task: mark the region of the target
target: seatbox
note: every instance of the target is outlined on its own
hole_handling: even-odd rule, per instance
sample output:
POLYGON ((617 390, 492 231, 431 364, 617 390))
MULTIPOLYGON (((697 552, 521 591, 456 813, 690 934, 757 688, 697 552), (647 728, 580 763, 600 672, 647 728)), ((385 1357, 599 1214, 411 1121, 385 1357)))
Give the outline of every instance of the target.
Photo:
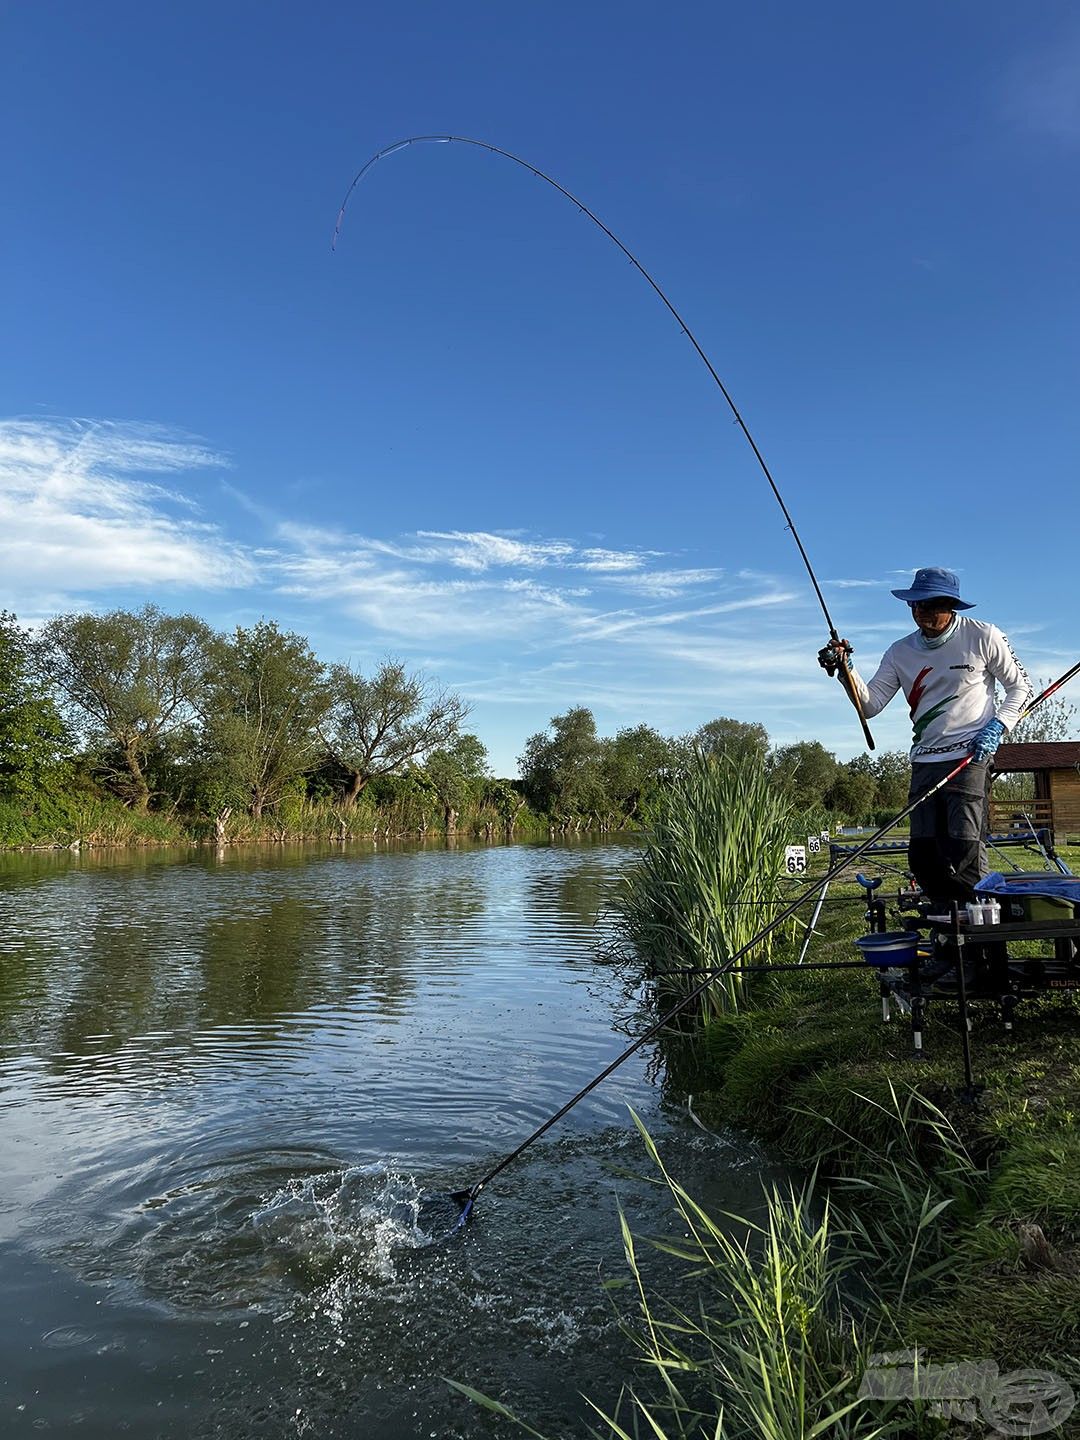
POLYGON ((1010 896, 998 896, 1001 906, 1001 923, 1041 921, 1069 921, 1077 918, 1077 906, 1063 897, 1014 894, 1010 896))

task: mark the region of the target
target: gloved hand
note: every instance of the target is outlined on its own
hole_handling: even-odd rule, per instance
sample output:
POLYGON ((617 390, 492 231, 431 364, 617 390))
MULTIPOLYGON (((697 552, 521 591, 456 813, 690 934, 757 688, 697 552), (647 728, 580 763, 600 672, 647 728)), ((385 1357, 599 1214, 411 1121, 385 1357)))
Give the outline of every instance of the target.
POLYGON ((974 761, 980 763, 988 761, 992 758, 1006 733, 1005 727, 1001 721, 995 717, 988 721, 977 734, 972 745, 972 757, 974 761))
POLYGON ((846 640, 831 641, 818 652, 818 663, 831 676, 835 675, 840 668, 850 671, 852 667, 851 656, 853 652, 852 648, 846 640))

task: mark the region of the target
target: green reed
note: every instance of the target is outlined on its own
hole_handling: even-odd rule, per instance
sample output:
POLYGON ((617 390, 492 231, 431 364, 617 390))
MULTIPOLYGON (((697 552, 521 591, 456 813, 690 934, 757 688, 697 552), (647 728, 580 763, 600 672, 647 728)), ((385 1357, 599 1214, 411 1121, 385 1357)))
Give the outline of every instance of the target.
MULTIPOLYGON (((780 904, 784 844, 793 838, 794 815, 789 803, 770 785, 763 763, 739 763, 697 754, 669 785, 658 805, 649 840, 639 863, 626 873, 613 907, 616 931, 672 993, 691 988, 702 977, 678 972, 720 966, 738 949, 750 942, 780 904)), ((745 975, 736 972, 718 979, 702 997, 705 1014, 736 1007, 746 988, 745 975)), ((769 959, 774 941, 770 935, 747 959, 757 963, 769 959)))

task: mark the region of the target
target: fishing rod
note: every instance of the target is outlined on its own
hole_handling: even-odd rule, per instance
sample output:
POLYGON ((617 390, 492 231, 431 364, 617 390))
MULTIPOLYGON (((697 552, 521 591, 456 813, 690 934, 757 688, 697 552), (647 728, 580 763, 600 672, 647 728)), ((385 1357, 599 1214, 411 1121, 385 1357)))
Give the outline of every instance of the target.
MULTIPOLYGON (((945 775, 912 801, 900 812, 833 865, 822 879, 816 880, 789 903, 754 936, 730 955, 723 964, 706 973, 705 977, 552 1115, 469 1189, 451 1193, 449 1198, 460 1206, 461 1212, 455 1230, 467 1222, 477 1199, 485 1187, 637 1051, 660 1034, 687 1006, 704 994, 715 979, 733 970, 747 954, 773 933, 825 884, 834 879, 913 812, 916 808, 941 790, 971 764, 973 757, 969 754, 945 775)), ((1080 661, 1034 698, 1020 715, 1021 720, 1080 672, 1080 661)))
MULTIPOLYGON (((629 249, 588 206, 551 176, 515 154, 486 141, 457 135, 436 134, 413 136, 397 141, 377 151, 356 173, 343 199, 334 229, 331 247, 334 251, 343 226, 346 207, 353 192, 367 172, 380 160, 415 144, 427 143, 444 144, 456 143, 475 147, 510 160, 550 186, 572 203, 607 236, 647 282, 671 314, 705 366, 722 395, 752 451, 774 495, 797 547, 829 629, 830 643, 838 648, 842 643, 796 526, 771 472, 748 427, 727 388, 684 318, 659 284, 629 249)), ((841 666, 840 679, 858 715, 868 749, 875 748, 857 689, 845 668, 841 666)))

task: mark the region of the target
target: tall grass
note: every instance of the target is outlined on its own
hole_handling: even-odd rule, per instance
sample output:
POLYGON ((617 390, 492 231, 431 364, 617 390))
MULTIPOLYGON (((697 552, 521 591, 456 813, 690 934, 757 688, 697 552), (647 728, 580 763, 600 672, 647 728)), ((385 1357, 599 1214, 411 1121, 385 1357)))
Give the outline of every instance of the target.
MULTIPOLYGON (((841 1282, 845 1267, 835 1248, 829 1206, 815 1201, 812 1185, 785 1195, 774 1189, 768 1196, 760 1224, 725 1215, 723 1228, 664 1170, 650 1138, 639 1123, 648 1148, 669 1187, 687 1235, 684 1243, 650 1242, 688 1265, 700 1286, 696 1309, 672 1307, 648 1292, 639 1264, 636 1242, 624 1216, 620 1216, 625 1258, 636 1297, 637 1320, 621 1322, 637 1363, 652 1373, 646 1382, 626 1386, 610 1411, 587 1399, 601 1427, 588 1430, 598 1440, 743 1440, 818 1440, 874 1440, 884 1429, 856 1392, 871 1353, 860 1340, 844 1308, 841 1282)), ((541 1440, 544 1433, 527 1424, 505 1406, 470 1387, 451 1380, 452 1387, 541 1440)))
MULTIPOLYGON (((75 845, 93 847, 212 843, 219 837, 212 815, 180 810, 138 812, 124 806, 120 799, 81 788, 52 794, 43 792, 27 797, 0 795, 0 848, 61 848, 75 845)), ((411 840, 445 835, 444 810, 423 795, 390 793, 378 800, 365 792, 351 809, 327 798, 311 798, 300 791, 286 794, 276 808, 256 820, 241 807, 225 814, 221 838, 225 843, 378 840, 411 840)), ((463 839, 507 839, 506 818, 494 805, 483 800, 462 807, 456 833, 463 839)), ((547 820, 524 807, 516 812, 512 839, 527 839, 547 835, 547 820)))
MULTIPOLYGON (((716 1222, 667 1170, 647 1130, 634 1115, 647 1150, 671 1194, 686 1238, 680 1242, 654 1240, 651 1244, 688 1265, 700 1283, 695 1310, 661 1307, 643 1284, 631 1231, 621 1216, 624 1249, 642 1321, 630 1332, 639 1355, 660 1379, 652 1397, 628 1391, 623 1402, 655 1437, 755 1436, 760 1440, 806 1440, 819 1434, 868 1440, 879 1431, 868 1423, 855 1389, 868 1358, 845 1307, 843 1283, 849 1262, 835 1242, 830 1206, 816 1198, 813 1177, 802 1190, 767 1192, 763 1219, 755 1224, 727 1214, 716 1222)), ((597 1410, 612 1436, 626 1435, 623 1421, 597 1410)))
POLYGON ((959 1219, 970 1221, 985 1198, 988 1184, 987 1168, 977 1163, 947 1115, 921 1092, 910 1086, 900 1090, 889 1081, 887 1102, 850 1092, 864 1113, 859 1135, 827 1116, 813 1115, 813 1121, 824 1120, 836 1137, 821 1157, 834 1175, 834 1188, 849 1214, 849 1239, 862 1265, 873 1275, 882 1314, 901 1310, 910 1296, 920 1294, 956 1261, 950 1234, 959 1219))
POLYGON ((183 842, 189 838, 184 826, 172 816, 158 813, 142 814, 127 808, 113 797, 100 797, 81 790, 55 795, 43 793, 30 797, 0 796, 0 848, 163 845, 183 842))
MULTIPOLYGON (((616 931, 646 963, 652 974, 663 974, 671 989, 691 988, 701 977, 676 973, 719 966, 754 937, 780 904, 784 844, 793 839, 793 813, 788 802, 770 786, 762 763, 736 763, 697 753, 665 792, 659 804, 650 838, 639 863, 626 872, 613 908, 616 931)), ((702 997, 705 1013, 736 1007, 745 990, 745 976, 735 973, 720 978, 702 997)), ((748 959, 764 961, 772 954, 771 936, 748 959)))

